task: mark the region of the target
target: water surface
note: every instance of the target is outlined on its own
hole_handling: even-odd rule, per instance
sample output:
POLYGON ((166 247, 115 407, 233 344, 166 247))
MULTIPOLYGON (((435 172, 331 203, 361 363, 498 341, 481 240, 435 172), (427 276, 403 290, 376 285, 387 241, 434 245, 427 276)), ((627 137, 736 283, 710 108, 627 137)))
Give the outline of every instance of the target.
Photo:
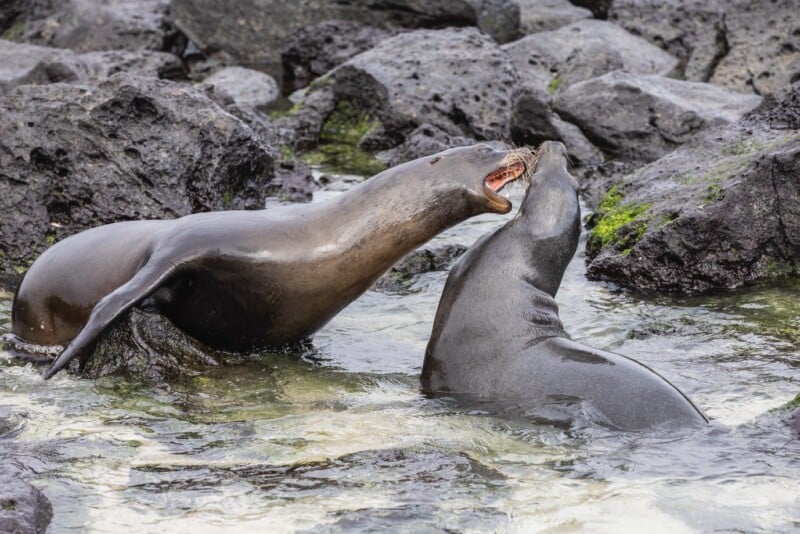
MULTIPOLYGON (((563 323, 576 341, 632 356, 655 369, 687 394, 713 420, 707 429, 627 434, 592 425, 569 428, 537 423, 520 416, 500 416, 446 399, 428 399, 419 393, 418 379, 425 347, 446 273, 425 273, 403 294, 370 291, 346 309, 315 337, 314 350, 302 356, 264 354, 242 365, 216 370, 187 384, 145 389, 120 379, 84 380, 63 373, 44 383, 37 368, 14 361, 0 351, 0 407, 17 425, 0 442, 0 460, 24 469, 54 504, 51 532, 206 532, 234 528, 236 532, 356 530, 550 532, 620 532, 792 531, 800 527, 800 444, 774 411, 800 393, 800 284, 787 283, 703 298, 642 297, 586 280, 580 252, 570 265, 557 298, 563 323)), ((508 218, 487 214, 464 223, 437 237, 432 244, 459 243, 467 245, 508 218)), ((0 298, 0 334, 9 331, 10 300, 0 298)), ((315 201, 338 194, 348 184, 339 182, 316 195, 315 201)))

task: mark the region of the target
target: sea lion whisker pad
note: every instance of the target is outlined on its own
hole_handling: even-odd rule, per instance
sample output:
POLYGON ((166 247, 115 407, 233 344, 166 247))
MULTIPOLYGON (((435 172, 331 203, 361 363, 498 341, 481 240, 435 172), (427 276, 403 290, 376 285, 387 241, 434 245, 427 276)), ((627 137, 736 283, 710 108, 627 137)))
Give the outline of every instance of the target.
POLYGON ((115 320, 135 305, 158 311, 184 332, 215 350, 243 352, 294 345, 308 339, 344 307, 368 289, 396 261, 442 231, 470 217, 487 212, 508 213, 512 204, 496 192, 530 170, 531 154, 522 150, 498 150, 483 144, 449 150, 390 168, 329 201, 251 211, 229 211, 194 214, 172 220, 129 221, 97 227, 67 238, 45 251, 26 273, 12 305, 12 332, 24 341, 40 345, 66 345, 44 376, 48 379, 77 356, 83 364, 91 356, 98 336, 115 320))

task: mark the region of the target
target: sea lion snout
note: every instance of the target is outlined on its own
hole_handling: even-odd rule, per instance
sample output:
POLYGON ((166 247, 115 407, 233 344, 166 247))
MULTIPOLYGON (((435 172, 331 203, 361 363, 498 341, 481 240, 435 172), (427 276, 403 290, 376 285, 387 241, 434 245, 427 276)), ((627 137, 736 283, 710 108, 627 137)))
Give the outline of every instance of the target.
POLYGON ((544 177, 555 176, 559 177, 563 182, 570 186, 576 191, 579 189, 579 184, 575 177, 569 171, 569 159, 567 150, 563 143, 556 141, 546 141, 539 146, 534 176, 540 175, 544 177))

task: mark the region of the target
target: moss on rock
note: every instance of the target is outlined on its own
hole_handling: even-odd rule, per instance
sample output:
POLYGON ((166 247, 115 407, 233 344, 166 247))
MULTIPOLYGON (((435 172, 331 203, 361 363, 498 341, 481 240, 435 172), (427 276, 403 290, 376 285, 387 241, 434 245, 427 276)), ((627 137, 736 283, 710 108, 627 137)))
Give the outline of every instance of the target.
POLYGON ((614 185, 606 194, 599 205, 594 218, 595 225, 590 232, 587 250, 591 255, 595 255, 608 246, 614 246, 623 254, 628 254, 635 244, 641 239, 648 229, 649 223, 648 211, 651 207, 651 203, 625 203, 622 195, 619 190, 619 185, 614 185))

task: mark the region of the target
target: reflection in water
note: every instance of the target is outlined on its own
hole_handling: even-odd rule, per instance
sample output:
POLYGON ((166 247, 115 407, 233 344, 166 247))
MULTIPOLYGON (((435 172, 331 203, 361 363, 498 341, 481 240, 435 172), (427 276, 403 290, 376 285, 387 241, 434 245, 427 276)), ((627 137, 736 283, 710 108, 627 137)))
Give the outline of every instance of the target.
MULTIPOLYGON (((800 284, 786 284, 703 298, 642 297, 585 281, 580 254, 571 264, 557 298, 566 329, 580 342, 638 358, 678 385, 713 421, 703 431, 619 433, 594 425, 564 426, 536 423, 530 414, 494 414, 491 408, 449 399, 427 399, 419 393, 417 375, 446 273, 428 273, 418 278, 410 295, 368 292, 316 335, 314 351, 300 357, 265 354, 242 364, 212 371, 185 384, 144 388, 116 379, 79 380, 62 373, 45 384, 34 367, 0 356, 0 460, 27 471, 54 504, 53 531, 90 529, 94 532, 204 531, 234 527, 238 530, 374 530, 381 529, 481 531, 610 531, 787 531, 800 525, 800 444, 773 411, 797 395, 800 376, 798 352, 800 284)), ((469 243, 504 222, 503 217, 486 215, 457 226, 436 239, 436 243, 469 243)), ((9 330, 10 301, 0 299, 0 334, 9 330)))

